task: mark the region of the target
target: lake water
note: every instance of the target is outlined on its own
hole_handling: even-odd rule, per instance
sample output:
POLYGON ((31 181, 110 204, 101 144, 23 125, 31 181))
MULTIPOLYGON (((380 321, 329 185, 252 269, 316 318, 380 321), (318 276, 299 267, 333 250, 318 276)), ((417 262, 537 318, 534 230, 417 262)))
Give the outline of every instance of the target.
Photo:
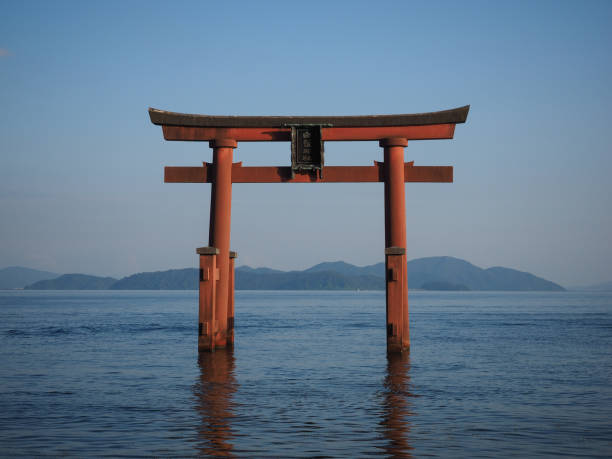
POLYGON ((384 292, 236 292, 236 346, 233 352, 220 351, 198 357, 196 348, 197 292, 139 291, 64 292, 0 291, 0 451, 1 455, 140 456, 334 456, 457 457, 612 456, 612 293, 410 292, 412 350, 409 357, 386 358, 384 292))

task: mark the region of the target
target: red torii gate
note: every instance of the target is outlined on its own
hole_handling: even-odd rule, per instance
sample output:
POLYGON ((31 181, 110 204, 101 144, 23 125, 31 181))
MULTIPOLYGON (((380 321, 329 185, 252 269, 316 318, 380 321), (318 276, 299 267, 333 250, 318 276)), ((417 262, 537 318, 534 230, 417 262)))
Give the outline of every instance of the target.
POLYGON ((213 162, 199 167, 165 167, 165 183, 212 183, 210 214, 209 246, 196 249, 200 257, 198 350, 203 352, 234 345, 234 261, 236 253, 230 251, 230 232, 232 183, 319 183, 342 182, 384 182, 387 349, 390 353, 410 350, 409 334, 406 239, 405 182, 453 182, 453 166, 414 166, 414 162, 404 163, 404 150, 409 140, 453 139, 455 124, 466 122, 469 105, 455 109, 428 113, 393 115, 315 117, 247 116, 219 116, 183 114, 149 108, 151 123, 162 126, 165 141, 208 141, 213 151, 213 162), (241 163, 232 163, 233 151, 239 141, 290 141, 292 167, 243 167, 241 163), (384 162, 377 162, 372 166, 324 166, 324 141, 377 141, 384 150, 384 162))

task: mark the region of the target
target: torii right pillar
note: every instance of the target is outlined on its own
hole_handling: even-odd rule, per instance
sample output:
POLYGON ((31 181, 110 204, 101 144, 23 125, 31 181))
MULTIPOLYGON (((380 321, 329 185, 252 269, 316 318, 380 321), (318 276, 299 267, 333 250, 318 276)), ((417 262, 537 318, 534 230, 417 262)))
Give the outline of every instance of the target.
POLYGON ((407 275, 406 235, 405 185, 404 176, 404 149, 408 143, 406 138, 394 137, 380 140, 380 146, 384 148, 384 162, 385 180, 384 184, 385 216, 385 250, 387 349, 387 353, 395 353, 408 352, 410 347, 407 275))

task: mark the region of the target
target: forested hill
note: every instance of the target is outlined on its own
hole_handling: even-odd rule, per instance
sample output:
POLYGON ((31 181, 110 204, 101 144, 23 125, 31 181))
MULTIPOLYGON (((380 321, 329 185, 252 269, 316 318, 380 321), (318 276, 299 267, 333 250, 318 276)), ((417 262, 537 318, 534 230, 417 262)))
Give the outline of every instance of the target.
POLYGON ((59 274, 51 272, 15 266, 0 269, 0 289, 21 289, 28 285, 41 280, 56 278, 59 274))
MULTIPOLYGON (((502 267, 480 268, 464 260, 451 257, 429 257, 408 261, 408 278, 409 288, 433 290, 495 290, 518 291, 556 291, 565 290, 560 285, 529 273, 502 267)), ((322 263, 302 271, 283 271, 266 268, 254 268, 243 266, 236 269, 236 290, 381 290, 385 289, 384 274, 384 262, 362 267, 339 261, 322 263)), ((193 268, 138 273, 118 280, 93 276, 67 275, 26 286, 30 289, 102 289, 125 290, 189 290, 198 288, 198 270, 193 268)))
POLYGON ((42 280, 25 287, 25 289, 36 290, 104 290, 108 289, 117 282, 117 279, 110 277, 101 277, 82 274, 66 274, 54 279, 42 280))

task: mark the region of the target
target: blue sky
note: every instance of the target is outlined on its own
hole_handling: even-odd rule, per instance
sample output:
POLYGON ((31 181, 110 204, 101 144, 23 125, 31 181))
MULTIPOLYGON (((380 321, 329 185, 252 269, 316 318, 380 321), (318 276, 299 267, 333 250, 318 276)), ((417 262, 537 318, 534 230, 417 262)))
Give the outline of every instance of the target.
MULTIPOLYGON (((54 271, 119 276, 135 272, 195 266, 195 247, 207 244, 210 185, 163 183, 163 165, 197 165, 213 156, 206 143, 163 142, 160 128, 149 123, 147 106, 181 112, 227 115, 354 115, 434 111, 472 104, 467 124, 457 126, 454 140, 410 142, 405 157, 419 165, 454 165, 454 184, 407 184, 408 258, 441 255, 457 256, 483 267, 499 265, 529 271, 565 285, 612 280, 612 189, 609 176, 612 164, 608 135, 612 118, 612 2, 593 2, 12 2, 3 2, 0 31, 0 267, 18 265, 54 271)), ((325 260, 342 260, 361 265, 382 261, 384 232, 382 184, 239 184, 233 188, 232 247, 239 252, 240 264, 298 270, 325 260)), ((326 162, 331 165, 368 164, 383 157, 376 142, 326 143, 326 162)), ((290 164, 289 144, 241 143, 234 156, 245 165, 290 164)))

